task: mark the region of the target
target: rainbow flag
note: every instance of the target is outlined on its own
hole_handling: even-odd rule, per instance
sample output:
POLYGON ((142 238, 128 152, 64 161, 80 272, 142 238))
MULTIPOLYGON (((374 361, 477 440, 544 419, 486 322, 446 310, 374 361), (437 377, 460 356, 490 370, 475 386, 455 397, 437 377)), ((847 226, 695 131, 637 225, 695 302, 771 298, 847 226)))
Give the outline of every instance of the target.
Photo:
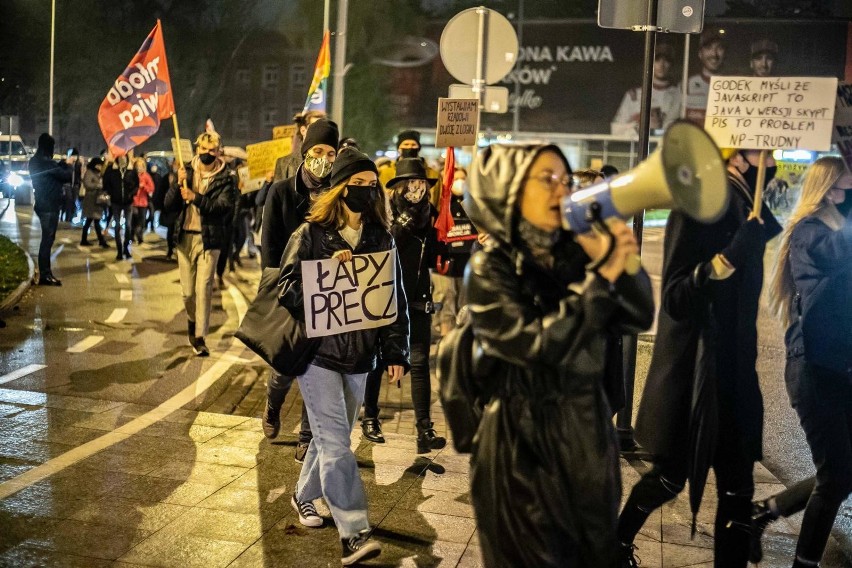
POLYGON ((330 54, 330 33, 327 29, 323 34, 323 39, 316 64, 311 85, 303 111, 316 110, 327 112, 327 85, 331 67, 330 54))

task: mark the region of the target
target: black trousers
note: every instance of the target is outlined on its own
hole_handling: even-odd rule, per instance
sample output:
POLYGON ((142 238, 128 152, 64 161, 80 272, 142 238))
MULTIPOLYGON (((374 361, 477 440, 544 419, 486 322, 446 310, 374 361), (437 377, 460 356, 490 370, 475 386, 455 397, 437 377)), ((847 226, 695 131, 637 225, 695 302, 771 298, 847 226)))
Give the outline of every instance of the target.
MULTIPOLYGON (((720 436, 712 466, 716 475, 718 499, 714 533, 714 567, 719 568, 745 568, 748 562, 751 503, 754 492, 753 470, 754 462, 743 455, 736 441, 720 436)), ((655 459, 653 469, 645 474, 634 487, 619 518, 618 535, 622 543, 631 543, 652 512, 674 498, 683 490, 688 474, 687 455, 674 459, 655 459)))
MULTIPOLYGON (((280 374, 273 369, 270 369, 270 377, 267 384, 267 402, 269 413, 273 416, 279 416, 283 403, 296 377, 289 377, 280 374)), ((312 439, 312 434, 309 420, 305 404, 303 401, 301 413, 301 424, 299 436, 299 441, 306 443, 312 439)))
POLYGON ((39 277, 42 278, 52 275, 51 262, 51 251, 55 240, 60 212, 58 208, 54 210, 44 211, 35 210, 36 213, 39 218, 41 229, 41 238, 39 247, 38 258, 39 277))
MULTIPOLYGON (((430 416, 431 396, 431 382, 429 356, 431 341, 431 315, 417 309, 409 309, 410 325, 411 369, 410 373, 412 400, 417 422, 431 422, 430 416)), ((379 408, 378 403, 385 366, 381 361, 375 370, 368 374, 365 392, 364 405, 364 418, 377 418, 379 414, 379 408)))
POLYGON ((91 226, 94 226, 96 235, 99 243, 105 242, 100 224, 100 220, 89 217, 85 219, 84 225, 82 231, 81 241, 85 243, 88 239, 89 230, 91 226))
POLYGON ((113 204, 111 206, 111 213, 114 223, 114 235, 117 253, 127 252, 132 239, 131 228, 132 230, 132 223, 131 216, 133 207, 130 205, 124 206, 113 204), (124 219, 124 234, 122 240, 121 227, 122 216, 124 219))
MULTIPOLYGON (((806 362, 802 356, 788 359, 785 371, 785 382, 792 405, 798 414, 809 445, 817 472, 815 485, 807 500, 796 552, 798 558, 817 563, 821 558, 840 506, 852 491, 852 378, 806 362)), ((789 495, 783 494, 793 491, 794 487, 775 498, 777 502, 791 509, 790 500, 800 507, 804 504, 803 491, 789 495)))

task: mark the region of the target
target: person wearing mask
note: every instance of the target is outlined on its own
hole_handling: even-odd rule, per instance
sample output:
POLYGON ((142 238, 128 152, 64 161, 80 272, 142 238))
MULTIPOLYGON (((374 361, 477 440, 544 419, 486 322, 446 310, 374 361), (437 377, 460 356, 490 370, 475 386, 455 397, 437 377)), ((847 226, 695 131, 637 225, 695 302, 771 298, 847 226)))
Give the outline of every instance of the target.
POLYGON ((53 275, 51 265, 51 251, 55 238, 61 209, 63 202, 63 184, 71 182, 73 171, 68 162, 57 162, 53 160, 55 145, 55 139, 47 133, 39 135, 36 153, 29 161, 28 165, 35 196, 34 210, 39 219, 41 230, 41 237, 38 255, 39 285, 61 286, 61 281, 53 275))
MULTIPOLYGON (((446 446, 446 439, 435 432, 431 418, 431 379, 429 355, 431 343, 431 315, 434 311, 431 292, 430 269, 436 263, 436 231, 433 225, 437 214, 429 202, 428 190, 437 180, 429 178, 421 160, 414 158, 403 158, 397 162, 397 175, 388 181, 391 192, 391 208, 394 220, 391 229, 400 256, 404 287, 408 302, 411 337, 411 393, 415 416, 417 433, 416 452, 421 455, 446 446)), ((380 443, 385 442, 378 418, 379 412, 378 403, 383 370, 377 367, 368 378, 362 429, 366 439, 380 443)))
POLYGON ((293 137, 291 153, 276 160, 273 177, 273 181, 282 181, 290 178, 295 175, 298 168, 302 163, 304 158, 303 146, 308 127, 319 119, 327 118, 326 112, 316 110, 311 110, 303 113, 299 113, 294 116, 294 120, 296 127, 296 132, 293 137))
POLYGON ((689 77, 687 83, 685 114, 686 119, 703 127, 706 111, 711 76, 721 74, 725 62, 726 46, 724 31, 714 27, 705 27, 699 38, 698 58, 701 64, 701 71, 689 77))
POLYGON ((233 212, 237 195, 237 179, 235 173, 226 168, 221 156, 222 145, 220 136, 214 132, 204 132, 196 140, 196 154, 187 168, 181 167, 177 173, 177 183, 170 188, 164 200, 165 210, 177 211, 177 253, 183 299, 188 321, 188 336, 190 344, 197 356, 210 356, 205 339, 208 332, 212 300, 212 291, 217 261, 222 249, 227 250, 230 243, 227 239, 227 225, 233 212))
MULTIPOLYGON (((764 203, 759 219, 753 213, 760 152, 748 150, 725 150, 730 203, 720 219, 706 225, 673 210, 665 230, 661 304, 657 335, 636 424, 636 439, 652 456, 653 468, 634 486, 620 516, 618 534, 622 547, 624 566, 635 566, 633 540, 651 513, 681 493, 688 478, 691 492, 700 496, 708 468, 714 468, 718 496, 714 535, 714 565, 718 568, 745 568, 749 555, 749 528, 754 490, 753 465, 762 458, 763 403, 756 370, 757 350, 756 322, 764 273, 763 258, 767 242, 781 232, 781 226, 764 203)), ((773 179, 776 167, 770 151, 766 157, 766 181, 773 179)))
POLYGON ((612 568, 619 562, 615 530, 621 487, 618 450, 609 405, 602 386, 608 333, 637 333, 653 323, 654 309, 650 280, 643 270, 632 276, 624 272, 627 261, 639 252, 632 230, 620 219, 607 221, 615 242, 611 256, 605 256, 611 239, 594 232, 577 236, 562 230, 561 201, 574 188, 571 167, 556 145, 493 145, 480 153, 472 169, 464 205, 472 222, 489 236, 485 247, 472 255, 465 278, 470 323, 474 339, 471 381, 484 408, 471 453, 470 489, 485 566, 587 567, 612 568))
POLYGON ((135 238, 137 244, 142 244, 144 231, 149 208, 149 203, 154 193, 155 188, 153 179, 147 171, 147 165, 145 159, 140 157, 134 160, 135 169, 139 180, 138 188, 132 200, 133 212, 132 217, 133 221, 132 226, 132 237, 135 238))
POLYGON ((84 192, 82 203, 84 222, 80 246, 91 246, 88 237, 90 227, 94 225, 96 235, 101 248, 109 248, 102 231, 100 223, 103 213, 104 194, 101 173, 103 166, 103 160, 97 157, 92 159, 88 162, 82 181, 84 192))
MULTIPOLYGON (((272 183, 264 207, 261 243, 261 268, 279 267, 284 250, 293 233, 304 221, 312 203, 327 189, 333 165, 336 160, 339 134, 336 122, 321 118, 307 128, 302 146, 303 163, 297 169, 295 175, 285 180, 272 183)), ((277 437, 280 429, 280 410, 295 378, 283 376, 271 369, 267 389, 267 401, 262 420, 264 435, 271 439, 277 437)), ((306 454, 312 437, 307 410, 303 403, 301 428, 295 454, 296 461, 302 463, 306 454)))
POLYGON ((779 494, 754 504, 752 528, 755 540, 751 560, 758 563, 762 557, 759 539, 768 524, 779 517, 805 510, 795 554, 794 568, 818 567, 839 508, 852 491, 852 339, 852 323, 848 316, 852 308, 852 221, 848 218, 852 205, 852 176, 840 157, 826 156, 815 161, 805 174, 801 196, 790 217, 783 235, 770 285, 770 305, 786 325, 785 344, 787 356, 785 380, 790 401, 799 416, 816 468, 816 477, 802 481, 779 494))
POLYGON ((397 175, 397 165, 401 159, 416 159, 420 160, 429 178, 435 180, 434 184, 429 188, 429 200, 435 208, 440 208, 441 182, 439 172, 429 167, 423 158, 419 156, 421 150, 420 137, 420 132, 413 130, 407 130, 399 133, 397 137, 397 146, 398 160, 380 169, 380 181, 385 188, 389 188, 388 182, 397 175))
MULTIPOLYGON (((376 556, 381 552, 381 545, 370 538, 366 496, 355 456, 350 447, 350 436, 362 401, 367 373, 375 367, 379 351, 392 381, 400 381, 409 365, 408 323, 406 300, 398 255, 396 265, 396 321, 377 328, 349 331, 322 337, 311 362, 298 380, 315 432, 291 500, 301 524, 318 528, 324 524, 312 501, 323 497, 330 510, 341 541, 341 562, 345 567, 376 556)), ((378 188, 378 175, 374 164, 367 156, 353 149, 347 149, 335 160, 331 178, 332 187, 313 202, 305 223, 298 228, 289 241, 281 261, 280 303, 299 319, 305 316, 301 268, 304 261, 330 258, 347 263, 355 255, 394 250, 394 239, 388 231, 389 221, 383 192, 378 188)))
POLYGON ((125 258, 131 258, 129 248, 132 241, 132 225, 131 216, 134 198, 139 188, 139 179, 138 175, 130 163, 127 155, 122 155, 115 160, 112 165, 107 167, 103 177, 103 189, 110 195, 110 204, 111 216, 114 223, 114 236, 117 254, 115 259, 119 261, 125 258), (121 233, 122 221, 124 226, 124 239, 121 233))

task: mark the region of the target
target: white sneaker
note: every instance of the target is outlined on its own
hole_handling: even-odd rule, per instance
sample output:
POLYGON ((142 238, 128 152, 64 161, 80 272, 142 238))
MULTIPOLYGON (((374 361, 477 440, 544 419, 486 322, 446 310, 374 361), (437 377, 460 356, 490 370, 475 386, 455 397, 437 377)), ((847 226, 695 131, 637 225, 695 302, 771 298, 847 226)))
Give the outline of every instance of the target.
POLYGON ((302 502, 297 499, 295 493, 291 496, 291 504, 293 508, 298 514, 300 523, 305 526, 314 528, 321 527, 324 522, 322 517, 320 517, 313 503, 309 501, 302 502))

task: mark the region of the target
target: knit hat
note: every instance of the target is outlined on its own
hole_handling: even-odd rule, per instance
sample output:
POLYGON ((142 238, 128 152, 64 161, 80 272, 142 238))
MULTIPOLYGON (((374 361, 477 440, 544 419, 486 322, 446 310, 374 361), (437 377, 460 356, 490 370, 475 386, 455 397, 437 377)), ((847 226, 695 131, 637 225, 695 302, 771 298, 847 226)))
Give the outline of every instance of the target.
POLYGON ((353 175, 361 172, 370 171, 374 173, 378 176, 378 171, 374 162, 365 154, 351 147, 346 147, 337 156, 333 164, 332 171, 330 177, 330 186, 334 187, 346 180, 353 175))
POLYGON ((339 131, 336 123, 327 119, 319 119, 308 126, 304 141, 302 142, 301 153, 303 158, 312 147, 321 144, 327 145, 335 149, 338 147, 339 131))
POLYGON ((407 130, 399 133, 397 137, 397 147, 404 141, 408 140, 412 140, 416 142, 420 147, 420 133, 415 130, 407 130))

